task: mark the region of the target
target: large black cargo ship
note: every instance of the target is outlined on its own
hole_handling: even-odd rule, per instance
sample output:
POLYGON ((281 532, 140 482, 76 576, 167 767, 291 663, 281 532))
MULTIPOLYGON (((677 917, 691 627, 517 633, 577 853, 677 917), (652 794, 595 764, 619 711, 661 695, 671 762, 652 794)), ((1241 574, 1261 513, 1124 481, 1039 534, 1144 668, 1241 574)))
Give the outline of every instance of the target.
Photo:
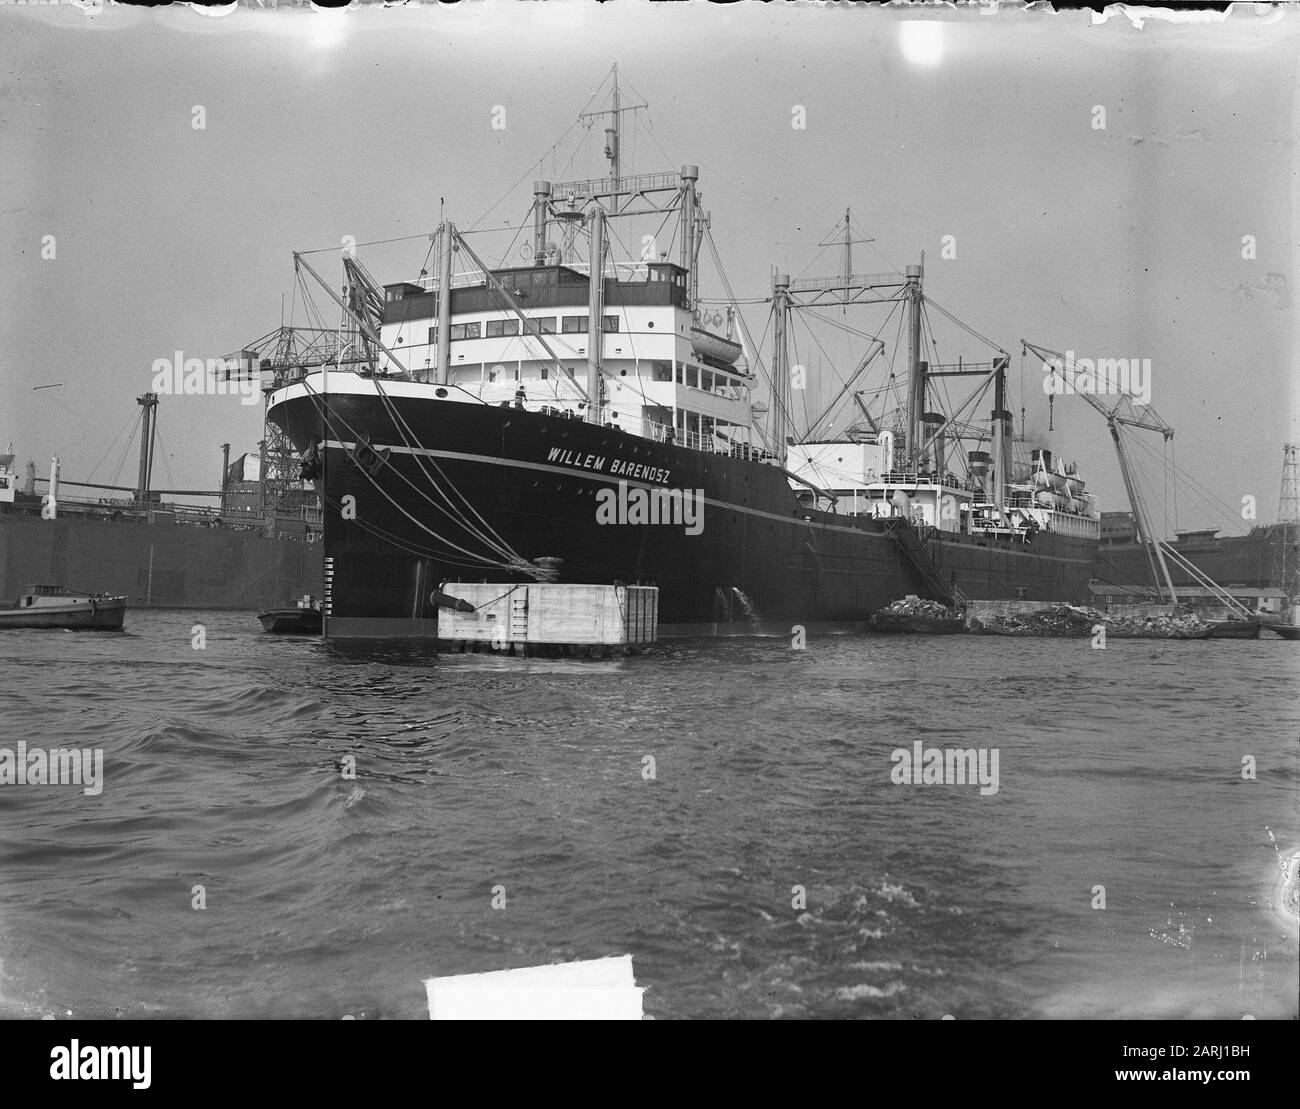
MULTIPOLYGON (((988 360, 941 367, 924 358, 922 267, 887 274, 854 274, 848 259, 838 279, 775 279, 769 404, 751 402, 755 378, 731 297, 723 314, 698 295, 699 255, 712 237, 696 189, 698 169, 626 177, 618 162, 618 110, 609 127, 609 177, 560 185, 536 182, 527 266, 487 266, 449 221, 439 225, 434 276, 378 287, 362 267, 345 258, 347 285, 340 298, 301 255, 295 257, 337 303, 362 360, 282 376, 270 396, 267 415, 291 440, 323 496, 326 636, 433 636, 439 583, 460 580, 657 584, 661 635, 718 635, 864 628, 873 612, 905 594, 920 593, 953 604, 986 597, 1086 601, 1098 538, 1098 514, 1077 473, 1042 450, 1016 460, 1006 377, 1010 357, 996 346, 988 360), (801 309, 864 303, 895 306, 908 315, 907 396, 891 416, 861 407, 867 422, 823 438, 794 435, 792 393, 805 385, 787 350, 790 318, 801 309), (650 250, 627 262, 611 262, 605 247, 612 218, 677 218, 678 261, 650 250), (942 413, 935 379, 965 377, 976 392, 952 416, 942 413), (967 410, 984 396, 992 411, 986 426, 968 422, 967 410)), ((878 353, 870 350, 842 395, 878 353)))
MULTIPOLYGON (((527 581, 544 578, 554 558, 563 581, 653 583, 659 587, 661 634, 742 634, 748 632, 861 628, 875 610, 908 593, 1086 601, 1095 539, 1045 530, 1036 534, 944 533, 901 516, 849 515, 815 509, 801 502, 782 469, 762 461, 655 442, 621 431, 551 414, 393 393, 394 382, 335 380, 326 395, 317 376, 283 389, 271 413, 304 448, 323 439, 327 633, 337 636, 433 634, 436 611, 429 595, 445 580, 527 581), (612 503, 616 520, 620 482, 624 504, 644 489, 646 523, 629 522, 632 506, 622 513, 625 522, 602 523, 600 509, 612 503), (652 499, 653 491, 701 490, 697 535, 673 498, 652 499)), ((917 489, 899 474, 896 488, 917 489)))

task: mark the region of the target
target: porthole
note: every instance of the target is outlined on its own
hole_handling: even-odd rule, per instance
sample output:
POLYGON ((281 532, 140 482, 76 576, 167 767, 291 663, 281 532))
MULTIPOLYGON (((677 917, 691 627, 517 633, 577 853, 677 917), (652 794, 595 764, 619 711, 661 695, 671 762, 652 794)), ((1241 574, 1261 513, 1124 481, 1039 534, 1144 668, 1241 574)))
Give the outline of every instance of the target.
POLYGON ((435 391, 435 395, 440 398, 444 398, 448 396, 448 391, 444 388, 439 387, 435 391))

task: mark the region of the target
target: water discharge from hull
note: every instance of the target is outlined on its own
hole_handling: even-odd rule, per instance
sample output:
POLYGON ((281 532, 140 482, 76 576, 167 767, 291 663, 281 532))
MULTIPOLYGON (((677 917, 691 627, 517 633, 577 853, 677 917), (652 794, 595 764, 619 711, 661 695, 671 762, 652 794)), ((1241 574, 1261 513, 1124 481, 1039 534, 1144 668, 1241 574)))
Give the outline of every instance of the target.
POLYGON ((757 631, 761 626, 761 622, 757 610, 747 595, 739 587, 732 587, 732 592, 738 599, 752 627, 757 631))

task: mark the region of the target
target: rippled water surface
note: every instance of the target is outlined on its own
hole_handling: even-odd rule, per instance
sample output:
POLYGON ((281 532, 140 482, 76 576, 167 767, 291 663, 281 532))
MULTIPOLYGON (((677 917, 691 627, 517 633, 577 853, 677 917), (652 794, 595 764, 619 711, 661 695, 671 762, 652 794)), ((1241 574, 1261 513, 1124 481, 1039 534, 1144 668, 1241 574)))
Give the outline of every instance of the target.
POLYGON ((1279 863, 1300 845, 1300 708, 1295 695, 1300 643, 1121 641, 1095 652, 1084 639, 814 637, 801 652, 784 640, 674 641, 627 661, 551 661, 440 655, 421 649, 362 650, 261 634, 252 614, 130 612, 126 634, 6 631, 0 639, 0 746, 103 748, 105 782, 98 797, 69 786, 0 785, 0 1015, 421 1018, 426 977, 629 953, 654 1017, 1296 1016, 1297 931, 1278 903, 1279 863), (924 746, 998 749, 999 787, 893 784, 891 751, 924 746), (191 647, 193 624, 206 626, 206 648, 191 647))

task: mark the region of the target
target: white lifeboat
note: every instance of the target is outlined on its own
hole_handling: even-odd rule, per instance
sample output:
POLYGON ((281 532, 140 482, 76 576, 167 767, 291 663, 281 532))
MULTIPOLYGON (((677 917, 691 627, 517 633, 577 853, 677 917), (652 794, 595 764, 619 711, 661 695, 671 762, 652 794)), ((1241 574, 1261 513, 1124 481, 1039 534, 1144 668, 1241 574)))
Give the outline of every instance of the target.
POLYGON ((743 353, 740 343, 715 334, 697 326, 692 326, 691 333, 692 350, 699 357, 707 356, 723 364, 730 366, 735 365, 743 353))

